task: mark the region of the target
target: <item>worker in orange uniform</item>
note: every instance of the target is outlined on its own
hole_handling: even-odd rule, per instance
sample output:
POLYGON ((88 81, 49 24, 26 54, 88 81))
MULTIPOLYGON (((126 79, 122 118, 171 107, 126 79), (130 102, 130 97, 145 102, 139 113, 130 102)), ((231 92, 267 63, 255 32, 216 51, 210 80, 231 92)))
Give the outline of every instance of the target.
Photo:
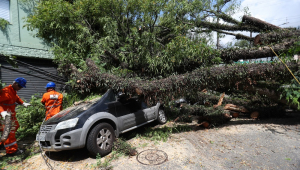
MULTIPOLYGON (((0 107, 1 119, 5 119, 6 115, 11 115, 11 119, 12 123, 11 130, 9 134, 7 139, 3 139, 3 141, 0 141, 0 145, 3 146, 2 144, 4 144, 7 156, 14 156, 19 155, 23 153, 23 151, 18 149, 18 147, 15 136, 15 133, 19 127, 19 124, 17 120, 16 115, 15 108, 17 103, 26 107, 30 105, 31 104, 23 102, 17 94, 17 91, 23 88, 26 88, 26 79, 19 77, 20 78, 16 78, 12 85, 10 85, 0 90, 0 107)), ((2 126, 0 126, 0 131, 4 132, 3 131, 2 126)))
POLYGON ((56 85, 55 84, 54 82, 51 82, 47 83, 46 87, 45 87, 47 91, 46 94, 45 92, 41 101, 45 106, 46 108, 46 120, 50 119, 50 118, 62 110, 63 95, 55 90, 56 85))

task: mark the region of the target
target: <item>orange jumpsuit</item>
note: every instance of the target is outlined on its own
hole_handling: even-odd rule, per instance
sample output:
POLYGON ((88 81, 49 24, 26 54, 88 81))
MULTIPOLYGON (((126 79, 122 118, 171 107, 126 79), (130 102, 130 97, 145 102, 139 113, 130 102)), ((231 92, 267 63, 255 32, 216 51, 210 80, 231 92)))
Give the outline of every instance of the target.
POLYGON ((57 92, 56 91, 52 89, 47 89, 49 90, 45 93, 44 94, 42 99, 41 102, 45 105, 46 109, 46 120, 50 119, 53 116, 62 110, 63 95, 61 93, 57 92))
MULTIPOLYGON (((15 136, 15 133, 19 127, 19 124, 16 117, 15 106, 16 108, 16 102, 19 104, 23 104, 23 102, 17 94, 15 90, 13 89, 12 85, 10 85, 0 90, 0 113, 4 111, 11 112, 12 125, 11 130, 7 139, 4 143, 4 145, 7 154, 11 154, 17 151, 18 147, 15 136)), ((4 130, 2 126, 2 124, 0 127, 0 131, 4 132, 2 131, 4 130)), ((0 142, 1 145, 3 143, 1 142, 0 142)), ((1 114, 0 116, 1 118, 1 114)))

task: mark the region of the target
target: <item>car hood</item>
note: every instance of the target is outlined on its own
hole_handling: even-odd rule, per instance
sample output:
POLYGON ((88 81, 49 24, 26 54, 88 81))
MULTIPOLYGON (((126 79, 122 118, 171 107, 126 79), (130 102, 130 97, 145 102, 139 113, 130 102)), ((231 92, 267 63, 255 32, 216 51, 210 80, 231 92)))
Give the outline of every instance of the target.
POLYGON ((91 115, 97 113, 97 112, 106 111, 108 110, 108 107, 106 103, 108 103, 116 100, 116 98, 115 94, 112 90, 108 90, 99 100, 87 102, 84 102, 78 105, 71 107, 68 108, 60 112, 43 123, 43 125, 47 125, 56 124, 60 122, 68 120, 74 118, 79 117, 79 118, 84 116, 85 117, 89 117, 91 115), (85 115, 88 114, 89 116, 87 116, 85 115))

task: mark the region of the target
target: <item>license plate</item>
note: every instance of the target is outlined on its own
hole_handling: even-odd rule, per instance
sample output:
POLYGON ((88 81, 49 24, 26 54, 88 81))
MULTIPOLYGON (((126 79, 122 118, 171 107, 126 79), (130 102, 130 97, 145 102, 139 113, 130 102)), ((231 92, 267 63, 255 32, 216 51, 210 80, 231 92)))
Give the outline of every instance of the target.
POLYGON ((36 141, 45 141, 45 138, 46 134, 37 134, 36 137, 36 141))

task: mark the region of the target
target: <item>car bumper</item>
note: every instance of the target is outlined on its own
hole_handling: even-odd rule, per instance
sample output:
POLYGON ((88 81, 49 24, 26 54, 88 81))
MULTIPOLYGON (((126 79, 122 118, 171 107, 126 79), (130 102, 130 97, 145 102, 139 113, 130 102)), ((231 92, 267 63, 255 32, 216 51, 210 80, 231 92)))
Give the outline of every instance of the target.
POLYGON ((85 147, 83 142, 81 142, 80 137, 82 132, 82 128, 74 130, 69 131, 64 133, 57 133, 60 131, 54 130, 52 129, 56 127, 51 127, 53 128, 49 131, 48 132, 42 131, 38 134, 37 135, 37 139, 35 140, 39 141, 39 142, 41 146, 44 151, 58 151, 76 149, 85 147))

